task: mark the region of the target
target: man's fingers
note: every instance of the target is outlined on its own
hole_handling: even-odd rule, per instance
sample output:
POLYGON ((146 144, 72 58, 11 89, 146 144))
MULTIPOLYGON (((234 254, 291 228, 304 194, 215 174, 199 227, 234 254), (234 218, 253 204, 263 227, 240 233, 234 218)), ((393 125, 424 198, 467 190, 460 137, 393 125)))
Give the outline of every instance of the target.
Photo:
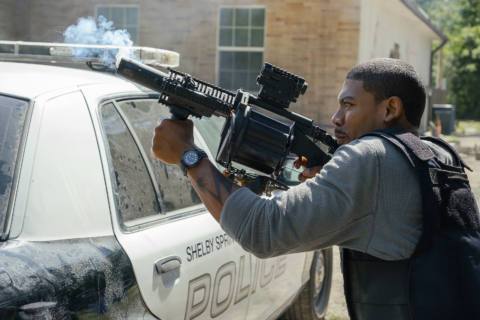
POLYGON ((306 165, 308 161, 307 158, 302 156, 302 157, 297 158, 294 162, 294 167, 298 169, 303 166, 307 166, 306 165))
POLYGON ((316 167, 307 168, 301 173, 299 174, 298 179, 302 182, 303 182, 308 179, 311 178, 315 177, 320 171, 322 167, 320 166, 314 166, 316 167))
MULTIPOLYGON (((306 168, 298 175, 298 179, 302 182, 303 182, 308 179, 314 177, 320 171, 322 167, 320 166, 314 166, 316 167, 306 168)), ((301 168, 302 167, 306 167, 308 160, 307 158, 302 156, 298 158, 294 161, 293 166, 297 169, 301 168)))
POLYGON ((293 164, 294 168, 298 169, 299 167, 300 169, 299 159, 296 159, 293 164))
POLYGON ((298 174, 298 179, 300 182, 304 182, 307 178, 301 173, 298 174))
POLYGON ((186 149, 192 146, 194 142, 193 135, 193 122, 190 120, 182 120, 162 119, 155 129, 152 145, 152 154, 158 159, 169 164, 175 164, 180 162, 181 156, 186 149))

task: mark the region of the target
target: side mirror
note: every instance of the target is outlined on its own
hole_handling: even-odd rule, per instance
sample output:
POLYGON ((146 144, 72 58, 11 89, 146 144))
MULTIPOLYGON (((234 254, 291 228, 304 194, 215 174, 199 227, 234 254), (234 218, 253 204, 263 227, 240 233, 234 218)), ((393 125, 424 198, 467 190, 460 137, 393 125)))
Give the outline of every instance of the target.
POLYGON ((293 164, 296 158, 294 157, 289 157, 285 160, 284 165, 278 180, 283 183, 289 186, 294 186, 300 183, 301 182, 298 178, 298 177, 300 173, 301 172, 294 168, 293 164))

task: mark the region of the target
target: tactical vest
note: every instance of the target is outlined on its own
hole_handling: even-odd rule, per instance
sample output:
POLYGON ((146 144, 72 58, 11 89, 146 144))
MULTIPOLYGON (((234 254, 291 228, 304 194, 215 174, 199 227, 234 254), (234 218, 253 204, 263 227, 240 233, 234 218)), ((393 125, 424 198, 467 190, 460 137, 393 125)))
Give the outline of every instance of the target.
POLYGON ((414 134, 396 131, 378 131, 367 134, 382 137, 394 145, 406 158, 416 171, 421 186, 422 206, 422 233, 413 255, 408 260, 386 261, 364 253, 346 249, 342 249, 342 267, 347 305, 351 320, 388 320, 407 319, 411 320, 480 319, 480 224, 479 211, 464 170, 466 166, 452 147, 440 139, 424 138, 450 151, 454 159, 454 166, 447 165, 436 159, 431 149, 414 134))

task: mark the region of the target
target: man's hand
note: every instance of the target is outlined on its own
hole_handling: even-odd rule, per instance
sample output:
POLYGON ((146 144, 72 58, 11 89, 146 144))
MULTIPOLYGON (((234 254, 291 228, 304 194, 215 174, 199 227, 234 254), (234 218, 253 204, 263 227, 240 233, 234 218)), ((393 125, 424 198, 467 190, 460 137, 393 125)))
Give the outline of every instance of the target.
POLYGON ((152 146, 152 152, 156 158, 168 164, 179 164, 184 151, 194 146, 193 131, 193 124, 191 120, 177 120, 163 119, 155 129, 152 146))
MULTIPOLYGON (((239 188, 228 179, 222 175, 208 159, 203 159, 196 167, 188 169, 188 175, 195 190, 203 202, 214 218, 218 221, 220 220, 221 211, 226 200, 231 193, 239 188)), ((193 123, 189 120, 176 120, 164 119, 155 129, 152 147, 152 152, 156 158, 168 164, 179 164, 184 151, 194 146, 193 131, 193 123)))
MULTIPOLYGON (((316 166, 309 168, 305 168, 304 171, 299 174, 298 179, 302 182, 306 181, 307 179, 312 178, 316 176, 316 174, 320 172, 322 168, 322 166, 316 166)), ((300 157, 294 162, 294 166, 296 169, 300 169, 301 167, 305 167, 307 164, 307 159, 304 157, 300 157)))

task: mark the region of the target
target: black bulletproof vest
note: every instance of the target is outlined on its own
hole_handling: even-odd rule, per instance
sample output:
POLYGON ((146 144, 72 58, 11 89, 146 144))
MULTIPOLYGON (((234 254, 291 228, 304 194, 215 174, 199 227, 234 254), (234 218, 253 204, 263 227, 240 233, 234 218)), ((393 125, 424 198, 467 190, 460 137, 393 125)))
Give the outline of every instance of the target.
POLYGON ((436 159, 431 149, 414 134, 397 131, 378 131, 367 134, 382 137, 397 147, 415 169, 420 183, 423 209, 422 234, 413 255, 409 259, 393 261, 385 261, 364 253, 346 249, 342 249, 342 266, 348 311, 352 320, 385 320, 408 319, 432 320, 455 319, 480 319, 480 226, 479 211, 464 171, 465 165, 453 148, 440 139, 425 138, 450 151, 454 159, 454 166, 447 165, 436 159))

